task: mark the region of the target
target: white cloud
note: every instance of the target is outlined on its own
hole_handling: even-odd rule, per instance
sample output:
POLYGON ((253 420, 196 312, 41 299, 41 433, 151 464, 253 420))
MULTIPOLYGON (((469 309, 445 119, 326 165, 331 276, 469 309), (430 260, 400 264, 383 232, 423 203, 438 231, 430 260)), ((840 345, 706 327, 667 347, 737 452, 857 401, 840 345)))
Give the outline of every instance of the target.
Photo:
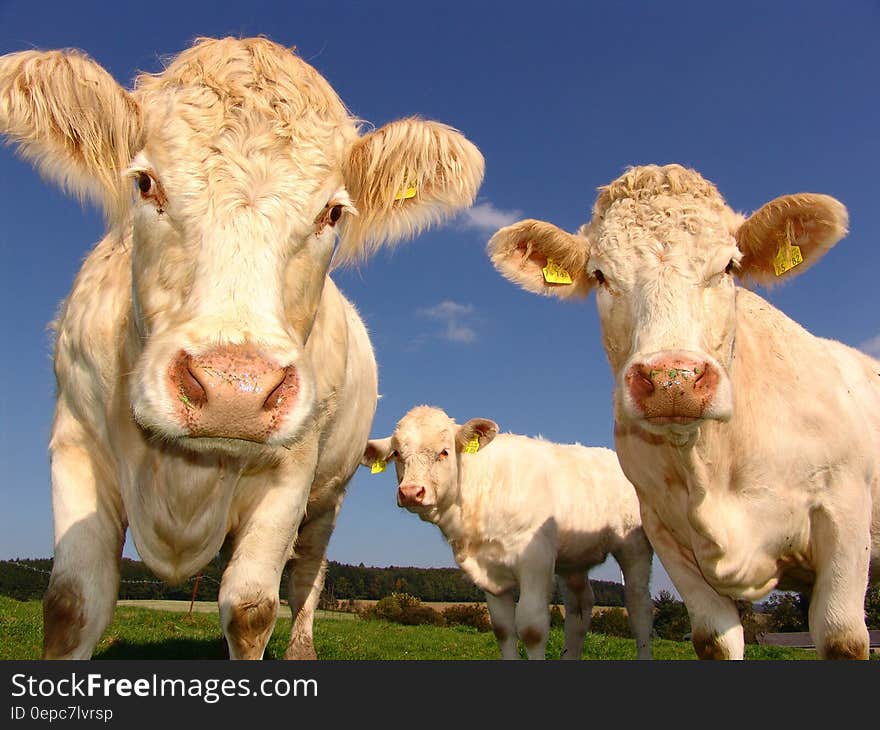
POLYGON ((485 202, 476 205, 462 212, 457 221, 463 228, 477 230, 484 233, 493 233, 498 229, 512 224, 522 218, 522 212, 518 210, 507 211, 496 208, 489 202, 485 202))
POLYGON ((877 335, 858 345, 858 349, 873 357, 880 358, 880 334, 877 335))
POLYGON ((474 328, 466 321, 474 309, 473 305, 460 303, 449 300, 445 300, 431 307, 421 308, 416 311, 418 316, 439 321, 445 325, 443 329, 432 336, 462 344, 469 344, 475 342, 477 338, 477 334, 474 328))

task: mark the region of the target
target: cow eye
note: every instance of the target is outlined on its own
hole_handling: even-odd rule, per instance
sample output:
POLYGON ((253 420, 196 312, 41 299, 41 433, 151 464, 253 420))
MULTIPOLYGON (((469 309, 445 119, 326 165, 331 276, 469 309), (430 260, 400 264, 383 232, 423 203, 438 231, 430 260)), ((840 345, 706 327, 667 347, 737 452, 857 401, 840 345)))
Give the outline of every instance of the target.
POLYGON ((335 224, 340 218, 342 214, 343 210, 343 206, 338 204, 331 207, 329 213, 329 218, 331 226, 335 224))
POLYGON ((138 189, 142 197, 147 198, 153 194, 155 190, 155 183, 151 175, 145 172, 139 172, 137 175, 136 182, 138 189))
POLYGON ((437 456, 437 460, 442 460, 446 458, 449 454, 448 449, 443 449, 437 456))
POLYGON ((734 261, 731 259, 727 265, 724 271, 725 274, 731 274, 733 270, 734 266, 734 261))
POLYGON ((606 281, 605 277, 602 271, 597 268, 593 273, 594 277, 600 285, 605 285, 606 281))

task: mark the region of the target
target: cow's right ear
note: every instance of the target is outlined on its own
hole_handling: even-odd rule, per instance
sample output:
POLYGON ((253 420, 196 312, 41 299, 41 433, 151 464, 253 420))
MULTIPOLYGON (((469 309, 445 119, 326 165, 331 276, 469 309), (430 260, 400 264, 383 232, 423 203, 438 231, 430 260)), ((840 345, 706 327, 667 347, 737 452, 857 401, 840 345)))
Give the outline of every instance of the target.
POLYGON ((382 462, 386 463, 393 460, 396 457, 391 448, 391 437, 387 437, 382 439, 369 440, 366 445, 364 451, 361 461, 361 465, 369 467, 373 467, 377 462, 382 462))
POLYGON ((121 214, 130 198, 130 183, 122 177, 134 155, 142 145, 142 122, 140 108, 134 98, 119 85, 106 70, 78 50, 41 52, 27 51, 0 56, 0 135, 4 136, 47 177, 81 198, 87 197, 102 206, 111 220, 121 214))
POLYGON ((487 251, 494 266, 503 276, 524 289, 539 294, 556 296, 564 299, 585 297, 596 282, 586 271, 589 254, 589 241, 584 235, 567 233, 553 224, 531 219, 527 219, 498 230, 489 241, 487 251))

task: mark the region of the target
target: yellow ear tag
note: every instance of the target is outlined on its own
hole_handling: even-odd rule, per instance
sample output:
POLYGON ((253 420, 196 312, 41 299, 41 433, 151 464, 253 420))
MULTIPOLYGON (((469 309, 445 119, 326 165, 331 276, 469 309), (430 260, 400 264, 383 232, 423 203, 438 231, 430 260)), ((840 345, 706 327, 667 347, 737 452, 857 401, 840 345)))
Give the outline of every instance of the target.
POLYGON ((417 186, 413 183, 408 183, 397 192, 394 198, 396 200, 401 200, 410 199, 416 196, 417 192, 417 186))
POLYGON ((542 270, 546 283, 563 284, 572 284, 572 280, 570 274, 564 269, 555 263, 552 259, 548 258, 547 264, 542 270))
POLYGON ((385 471, 387 465, 385 461, 380 459, 377 459, 372 463, 371 468, 371 474, 375 474, 380 473, 385 471))
POLYGON ((479 449, 479 435, 474 435, 465 447, 464 450, 465 453, 472 454, 476 453, 479 449))
POLYGON ((790 220, 786 222, 786 229, 784 238, 773 260, 773 264, 776 276, 778 277, 804 262, 800 247, 792 244, 793 225, 790 220))

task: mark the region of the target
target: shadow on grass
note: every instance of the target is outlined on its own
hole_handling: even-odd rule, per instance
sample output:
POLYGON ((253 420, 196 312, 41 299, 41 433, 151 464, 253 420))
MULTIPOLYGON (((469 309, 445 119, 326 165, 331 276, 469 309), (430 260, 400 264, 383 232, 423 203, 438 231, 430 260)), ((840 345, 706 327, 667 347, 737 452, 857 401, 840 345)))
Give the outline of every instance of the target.
POLYGON ((93 658, 99 660, 103 659, 114 660, 226 660, 228 656, 224 642, 210 639, 192 639, 181 638, 158 642, 131 642, 120 639, 105 647, 98 649, 93 658))

